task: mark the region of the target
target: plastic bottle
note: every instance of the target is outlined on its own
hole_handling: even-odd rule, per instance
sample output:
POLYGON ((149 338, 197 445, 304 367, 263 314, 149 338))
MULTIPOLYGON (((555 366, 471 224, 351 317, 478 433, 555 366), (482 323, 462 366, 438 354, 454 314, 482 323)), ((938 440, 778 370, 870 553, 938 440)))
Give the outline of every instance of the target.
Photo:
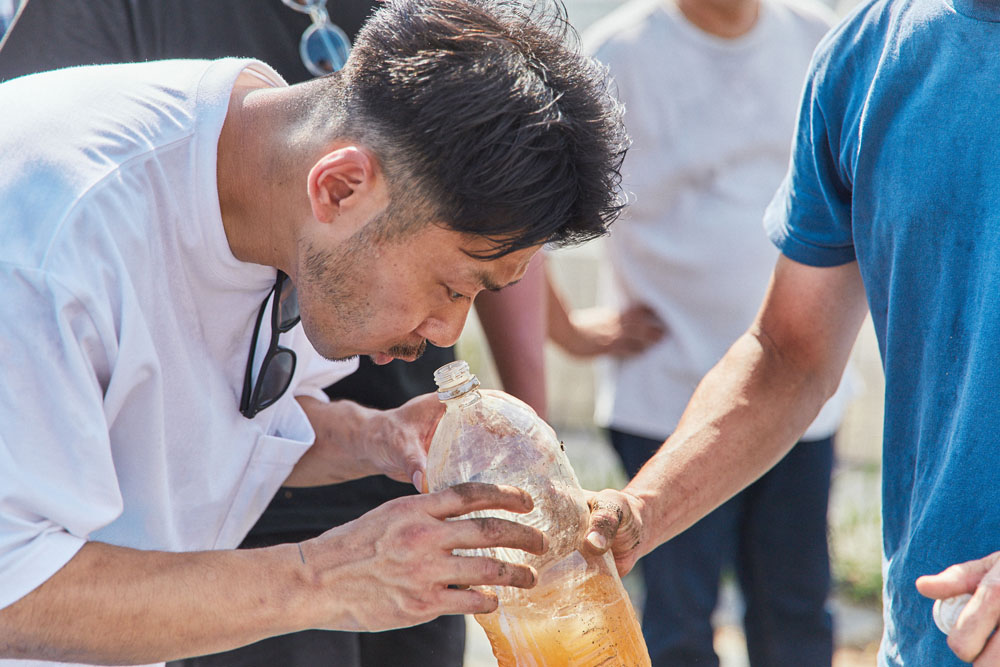
POLYGON ((434 374, 440 397, 447 409, 435 433, 428 455, 427 480, 431 492, 467 481, 514 485, 531 493, 535 509, 523 515, 502 511, 472 514, 496 516, 532 525, 549 535, 550 549, 540 557, 515 549, 456 550, 460 554, 491 555, 506 561, 533 565, 539 575, 535 588, 494 587, 500 603, 496 612, 475 616, 488 636, 500 667, 528 666, 535 667, 643 667, 651 664, 633 607, 617 573, 610 553, 597 557, 579 551, 590 514, 581 488, 555 432, 526 404, 502 392, 479 391, 479 383, 463 360, 440 367, 434 374))

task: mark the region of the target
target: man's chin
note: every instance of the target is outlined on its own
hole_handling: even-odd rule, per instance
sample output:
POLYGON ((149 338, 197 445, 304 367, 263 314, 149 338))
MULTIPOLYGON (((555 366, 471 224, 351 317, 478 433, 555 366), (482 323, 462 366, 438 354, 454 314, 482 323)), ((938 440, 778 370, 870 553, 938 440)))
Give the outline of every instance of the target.
POLYGON ((358 358, 361 356, 358 354, 352 354, 354 355, 342 356, 332 356, 320 355, 329 361, 339 362, 350 361, 358 358))

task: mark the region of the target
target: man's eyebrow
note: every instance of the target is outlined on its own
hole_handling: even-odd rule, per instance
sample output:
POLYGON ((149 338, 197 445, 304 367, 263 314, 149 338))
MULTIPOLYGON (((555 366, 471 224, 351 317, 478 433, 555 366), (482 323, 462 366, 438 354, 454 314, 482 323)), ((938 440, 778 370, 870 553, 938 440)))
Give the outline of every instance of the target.
POLYGON ((482 287, 488 291, 495 292, 507 287, 517 284, 521 280, 519 279, 511 282, 506 285, 499 285, 489 275, 484 272, 477 273, 477 278, 482 287))

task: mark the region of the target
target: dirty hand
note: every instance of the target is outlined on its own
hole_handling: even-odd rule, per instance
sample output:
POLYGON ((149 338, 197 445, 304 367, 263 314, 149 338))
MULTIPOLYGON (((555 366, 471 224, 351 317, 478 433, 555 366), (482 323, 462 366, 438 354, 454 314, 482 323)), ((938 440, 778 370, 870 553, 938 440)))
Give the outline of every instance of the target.
POLYGON ((966 593, 973 595, 959 616, 955 625, 948 637, 948 644, 957 657, 978 667, 1000 667, 1000 635, 995 632, 1000 622, 1000 550, 980 559, 952 565, 938 574, 921 576, 916 581, 917 590, 925 596, 935 599, 943 599, 966 593))
POLYGON ((398 481, 411 482, 421 491, 426 463, 426 453, 437 424, 444 412, 444 407, 434 394, 426 394, 412 399, 400 407, 390 410, 374 410, 346 400, 324 403, 307 396, 297 398, 317 434, 314 444, 298 462, 285 482, 284 486, 313 486, 337 483, 380 473, 398 481))
POLYGON ((414 398, 398 408, 381 412, 372 419, 366 439, 370 444, 365 453, 375 469, 396 481, 411 482, 418 491, 423 491, 427 452, 438 423, 445 412, 444 404, 432 392, 414 398))
POLYGON ((318 537, 300 544, 318 609, 311 610, 310 627, 352 631, 378 631, 423 623, 443 614, 489 613, 497 608, 497 598, 492 591, 466 588, 473 585, 534 587, 538 574, 529 566, 509 563, 491 558, 452 555, 452 549, 506 547, 541 554, 549 548, 546 537, 535 528, 496 518, 446 520, 474 511, 496 509, 522 513, 532 510, 532 500, 526 492, 512 487, 467 482, 433 493, 403 497, 383 504, 354 521, 335 528, 318 537))
POLYGON ((592 553, 601 553, 611 548, 618 573, 623 576, 630 571, 641 554, 640 547, 644 534, 641 511, 643 504, 639 498, 625 492, 607 489, 590 495, 587 502, 591 510, 588 528, 585 534, 584 548, 592 553))

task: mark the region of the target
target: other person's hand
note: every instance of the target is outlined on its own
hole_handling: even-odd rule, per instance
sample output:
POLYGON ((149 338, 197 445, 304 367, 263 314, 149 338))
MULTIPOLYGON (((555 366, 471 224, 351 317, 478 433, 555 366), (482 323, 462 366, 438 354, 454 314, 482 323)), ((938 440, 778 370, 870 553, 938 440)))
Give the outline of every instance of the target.
POLYGON ((966 605, 948 637, 948 644, 957 657, 978 667, 1000 667, 1000 641, 996 632, 1000 618, 1000 550, 983 558, 953 565, 936 574, 921 576, 916 581, 917 590, 928 598, 944 599, 969 592, 973 596, 966 605))
POLYGON ((571 355, 585 358, 603 355, 625 357, 640 353, 661 339, 666 332, 666 327, 651 308, 642 304, 635 304, 620 312, 605 308, 589 308, 574 311, 569 315, 574 333, 556 341, 571 355))
POLYGON ((423 623, 443 614, 489 613, 497 608, 497 598, 492 591, 467 587, 479 585, 530 588, 537 582, 537 572, 529 566, 483 557, 456 556, 451 550, 497 547, 507 547, 541 555, 549 548, 547 538, 536 528, 497 518, 452 519, 473 511, 499 509, 520 513, 530 512, 533 505, 529 494, 513 487, 468 482, 434 493, 399 498, 383 504, 354 521, 335 528, 314 539, 299 544, 314 590, 322 622, 313 626, 352 631, 378 631, 423 623))
POLYGON ((601 553, 611 548, 619 575, 623 576, 631 570, 641 555, 640 548, 644 534, 643 522, 641 517, 642 501, 635 496, 621 491, 609 489, 589 495, 588 502, 591 512, 589 522, 584 541, 584 548, 593 553, 601 553))

